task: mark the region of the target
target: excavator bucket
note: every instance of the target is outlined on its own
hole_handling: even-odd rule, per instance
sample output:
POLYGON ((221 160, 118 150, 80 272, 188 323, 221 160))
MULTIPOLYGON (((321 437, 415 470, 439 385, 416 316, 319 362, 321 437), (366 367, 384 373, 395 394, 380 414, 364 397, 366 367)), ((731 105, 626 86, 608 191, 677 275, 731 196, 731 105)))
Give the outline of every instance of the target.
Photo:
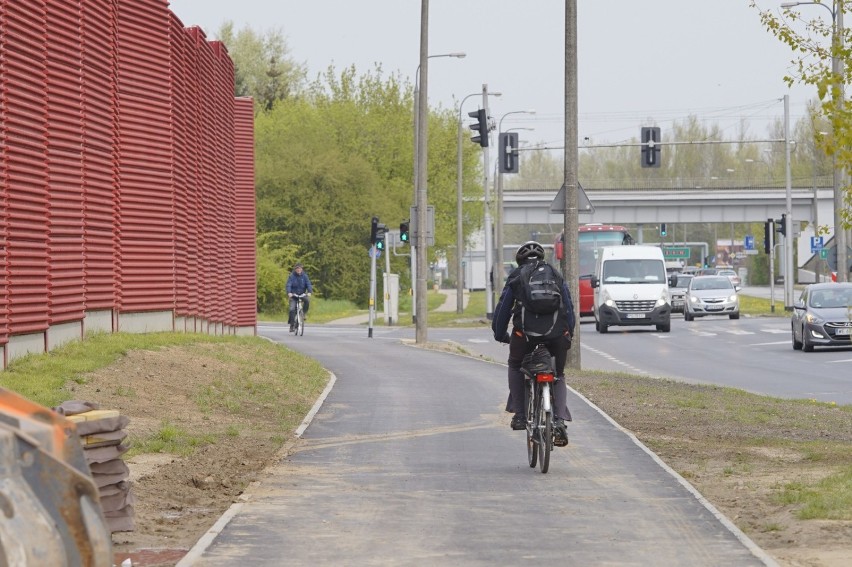
POLYGON ((111 537, 100 505, 98 490, 91 476, 74 423, 49 409, 5 389, 0 388, 0 527, 0 565, 44 565, 110 567, 112 563, 111 537))

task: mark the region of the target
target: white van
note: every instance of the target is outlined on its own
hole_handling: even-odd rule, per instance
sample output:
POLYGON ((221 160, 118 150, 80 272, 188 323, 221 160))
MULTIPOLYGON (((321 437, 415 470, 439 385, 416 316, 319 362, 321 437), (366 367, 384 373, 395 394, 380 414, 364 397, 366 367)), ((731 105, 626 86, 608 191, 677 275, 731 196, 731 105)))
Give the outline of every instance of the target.
POLYGON ((634 245, 605 247, 600 250, 591 284, 594 291, 594 314, 597 332, 606 333, 609 326, 655 325, 658 331, 670 332, 671 303, 668 288, 669 284, 676 285, 676 274, 667 275, 665 260, 661 248, 655 246, 634 245))

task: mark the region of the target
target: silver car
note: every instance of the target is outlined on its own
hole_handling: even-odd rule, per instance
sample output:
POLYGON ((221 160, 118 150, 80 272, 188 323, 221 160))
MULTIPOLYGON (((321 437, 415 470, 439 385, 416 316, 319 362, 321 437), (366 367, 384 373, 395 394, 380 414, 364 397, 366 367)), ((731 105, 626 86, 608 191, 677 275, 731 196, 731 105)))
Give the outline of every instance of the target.
POLYGON ((685 321, 692 321, 696 317, 700 317, 708 315, 727 315, 731 319, 739 319, 740 315, 737 289, 727 276, 709 275, 707 276, 696 276, 691 280, 685 294, 684 317, 685 321))
POLYGON ((732 269, 722 269, 717 272, 717 275, 725 275, 730 279, 734 286, 741 285, 741 280, 737 272, 732 269))
POLYGON ((684 312, 684 307, 686 289, 693 278, 693 276, 688 274, 678 274, 676 285, 669 288, 670 301, 672 309, 672 312, 684 312))

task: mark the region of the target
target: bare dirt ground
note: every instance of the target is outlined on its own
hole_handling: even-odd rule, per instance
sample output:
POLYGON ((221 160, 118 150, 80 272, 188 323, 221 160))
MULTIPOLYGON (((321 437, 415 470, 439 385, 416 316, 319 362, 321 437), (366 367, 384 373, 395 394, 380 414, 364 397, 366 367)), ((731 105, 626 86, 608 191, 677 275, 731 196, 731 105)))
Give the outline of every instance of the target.
MULTIPOLYGON (((133 456, 128 460, 135 498, 136 531, 113 534, 116 565, 129 556, 137 566, 174 565, 254 481, 262 478, 263 470, 286 453, 292 432, 277 432, 268 426, 274 409, 262 404, 237 416, 223 408, 200 409, 196 391, 240 371, 232 363, 194 348, 176 347, 157 351, 133 351, 113 365, 88 375, 86 384, 76 386, 73 394, 76 399, 95 401, 130 417, 130 437, 140 439, 169 422, 191 431, 238 428, 240 435, 222 435, 214 445, 202 446, 185 458, 161 453, 133 456), (130 393, 126 384, 138 384, 130 393)), ((571 383, 656 451, 670 466, 689 480, 719 509, 785 567, 845 567, 852 564, 852 521, 804 521, 796 518, 792 507, 775 503, 772 496, 783 483, 809 477, 818 478, 826 473, 819 463, 808 463, 799 453, 757 448, 748 455, 732 455, 717 424, 710 428, 689 409, 654 408, 636 400, 629 388, 609 387, 604 393, 593 381, 571 379, 571 383)), ((846 435, 852 437, 852 426, 846 435)))

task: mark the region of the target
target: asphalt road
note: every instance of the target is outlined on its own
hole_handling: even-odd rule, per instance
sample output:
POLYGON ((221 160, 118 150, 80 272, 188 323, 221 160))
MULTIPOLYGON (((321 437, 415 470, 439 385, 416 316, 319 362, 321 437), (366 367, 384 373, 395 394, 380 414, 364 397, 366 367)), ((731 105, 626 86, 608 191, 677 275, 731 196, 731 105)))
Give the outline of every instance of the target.
POLYGON ((538 564, 710 566, 776 565, 765 554, 630 435, 574 394, 568 400, 575 420, 569 426, 570 446, 555 450, 548 475, 527 466, 524 433, 511 431, 503 407, 507 393, 504 365, 405 345, 399 329, 377 328, 369 340, 364 327, 309 327, 302 338, 289 335, 285 326, 261 326, 261 334, 317 359, 335 375, 334 383, 306 430, 295 452, 275 467, 244 503, 236 504, 178 565, 505 565, 534 562, 538 564))

